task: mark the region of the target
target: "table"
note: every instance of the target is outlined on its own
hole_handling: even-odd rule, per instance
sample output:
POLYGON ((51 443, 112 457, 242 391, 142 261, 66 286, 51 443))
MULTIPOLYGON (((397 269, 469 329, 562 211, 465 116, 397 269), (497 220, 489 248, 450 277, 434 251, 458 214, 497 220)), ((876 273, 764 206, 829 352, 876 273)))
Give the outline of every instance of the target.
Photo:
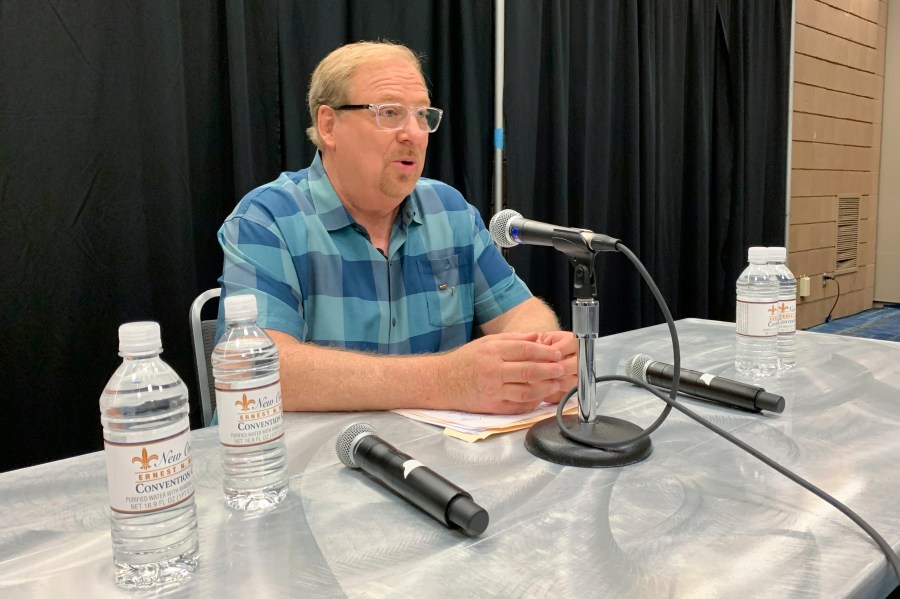
MULTIPOLYGON (((654 451, 646 461, 615 470, 562 467, 533 457, 523 447, 524 430, 470 445, 442 435, 439 429, 389 413, 288 414, 285 419, 291 493, 287 501, 269 514, 250 516, 231 514, 223 504, 216 428, 193 431, 195 485, 200 525, 201 565, 182 586, 157 592, 124 592, 114 585, 109 535, 104 456, 100 452, 0 474, 0 595, 5 598, 43 596, 336 597, 884 597, 898 584, 883 555, 863 531, 832 507, 675 410, 652 438, 654 451), (380 436, 465 489, 491 514, 488 530, 477 539, 445 528, 360 472, 344 467, 335 456, 334 440, 344 425, 368 421, 380 436)), ((684 403, 837 497, 865 518, 897 549, 900 545, 900 344, 803 332, 798 334, 798 369, 786 376, 764 382, 766 389, 784 395, 788 404, 782 415, 758 415, 685 399, 684 403)), ((733 378, 734 324, 691 319, 678 321, 683 367, 733 378)), ((644 352, 665 363, 673 357, 664 325, 599 339, 597 372, 619 371, 630 356, 644 352)), ((619 383, 600 387, 601 412, 647 426, 664 404, 636 387, 619 383)))

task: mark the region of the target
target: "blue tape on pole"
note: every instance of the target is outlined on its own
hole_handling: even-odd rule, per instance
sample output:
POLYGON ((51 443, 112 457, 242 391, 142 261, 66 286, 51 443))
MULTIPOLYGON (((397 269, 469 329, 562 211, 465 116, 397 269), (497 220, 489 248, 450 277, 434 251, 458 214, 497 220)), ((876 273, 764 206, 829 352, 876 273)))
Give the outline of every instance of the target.
POLYGON ((504 145, 504 132, 503 128, 494 128, 494 143, 495 149, 502 149, 504 145))

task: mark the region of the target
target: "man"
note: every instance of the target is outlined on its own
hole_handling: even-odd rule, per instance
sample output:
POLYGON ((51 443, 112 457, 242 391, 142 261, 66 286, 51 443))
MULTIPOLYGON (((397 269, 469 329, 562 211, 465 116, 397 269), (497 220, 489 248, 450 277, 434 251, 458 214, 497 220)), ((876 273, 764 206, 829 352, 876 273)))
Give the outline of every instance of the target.
POLYGON ((533 410, 541 401, 556 401, 577 382, 577 342, 571 333, 560 331, 555 315, 543 302, 533 297, 492 244, 479 214, 455 189, 436 181, 421 178, 429 135, 437 129, 443 112, 432 107, 418 58, 404 45, 363 42, 340 47, 321 61, 310 80, 309 104, 312 124, 307 133, 319 150, 310 168, 283 176, 247 194, 218 232, 225 258, 222 280, 223 295, 250 292, 258 298, 259 322, 279 347, 283 404, 286 410, 371 410, 416 407, 491 413, 519 413, 533 410))

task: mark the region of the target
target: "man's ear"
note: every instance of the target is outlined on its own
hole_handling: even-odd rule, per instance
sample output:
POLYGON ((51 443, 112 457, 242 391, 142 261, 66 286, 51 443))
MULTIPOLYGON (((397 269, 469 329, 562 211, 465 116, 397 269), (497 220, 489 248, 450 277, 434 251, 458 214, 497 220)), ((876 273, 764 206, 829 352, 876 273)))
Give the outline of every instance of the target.
POLYGON ((317 129, 319 137, 325 147, 329 149, 334 149, 335 142, 334 133, 334 129, 336 122, 336 111, 331 107, 324 105, 319 105, 317 115, 317 129))

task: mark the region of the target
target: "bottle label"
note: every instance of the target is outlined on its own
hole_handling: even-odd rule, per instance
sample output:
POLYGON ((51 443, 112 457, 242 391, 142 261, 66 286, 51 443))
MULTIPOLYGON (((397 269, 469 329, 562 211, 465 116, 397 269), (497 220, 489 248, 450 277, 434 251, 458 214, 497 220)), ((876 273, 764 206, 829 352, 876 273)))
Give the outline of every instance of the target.
POLYGON ((752 337, 769 337, 776 336, 779 330, 779 312, 777 308, 777 302, 749 302, 737 299, 736 310, 736 332, 740 335, 752 337))
POLYGON ((785 301, 779 301, 776 305, 779 315, 779 325, 778 332, 781 334, 785 334, 794 333, 796 329, 796 300, 787 300, 785 301))
POLYGON ((227 446, 240 447, 262 444, 275 440, 283 436, 283 425, 280 380, 262 387, 237 390, 216 388, 216 407, 219 417, 219 437, 222 444, 227 446))
POLYGON ((185 501, 193 496, 192 461, 189 428, 167 438, 139 443, 120 443, 104 440, 107 468, 110 508, 116 512, 132 514, 153 512, 171 507, 185 501))

